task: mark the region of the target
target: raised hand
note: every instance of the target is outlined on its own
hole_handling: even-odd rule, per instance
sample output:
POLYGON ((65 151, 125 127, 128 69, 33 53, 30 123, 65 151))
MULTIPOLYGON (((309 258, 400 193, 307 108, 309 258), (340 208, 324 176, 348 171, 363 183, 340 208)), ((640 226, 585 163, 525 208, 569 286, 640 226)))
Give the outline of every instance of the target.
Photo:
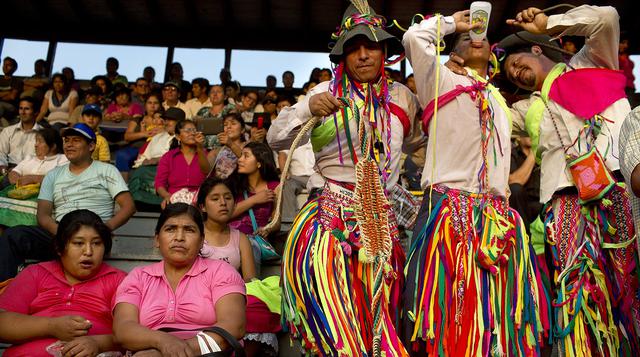
POLYGON ((459 33, 468 32, 474 29, 482 27, 482 24, 478 22, 472 25, 470 22, 470 10, 462 10, 464 11, 459 11, 453 14, 452 16, 454 20, 456 27, 456 32, 459 33))
POLYGON ((548 16, 539 9, 534 7, 530 7, 525 10, 521 11, 516 15, 514 19, 509 19, 505 22, 510 25, 519 27, 528 32, 535 34, 547 34, 547 28, 548 16))
POLYGON ((310 97, 309 104, 309 108, 312 115, 321 117, 333 114, 343 107, 342 103, 332 95, 328 92, 321 92, 310 97))

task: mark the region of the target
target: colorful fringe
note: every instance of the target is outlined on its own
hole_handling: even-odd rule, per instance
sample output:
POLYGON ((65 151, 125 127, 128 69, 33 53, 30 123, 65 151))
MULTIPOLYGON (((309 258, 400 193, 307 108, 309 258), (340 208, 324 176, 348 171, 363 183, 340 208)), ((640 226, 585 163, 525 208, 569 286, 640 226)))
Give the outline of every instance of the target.
POLYGON ((602 201, 584 206, 579 205, 577 194, 556 196, 545 210, 545 232, 552 260, 552 279, 554 286, 553 302, 554 310, 554 340, 564 356, 588 356, 592 355, 611 356, 640 356, 638 323, 640 319, 640 308, 638 274, 637 247, 635 243, 634 228, 628 194, 621 185, 616 185, 602 201))
MULTIPOLYGON (((333 183, 333 192, 327 183, 320 197, 307 203, 295 219, 284 250, 282 261, 283 306, 282 311, 283 323, 289 328, 292 338, 298 339, 308 355, 335 356, 372 356, 375 324, 372 308, 376 272, 373 263, 366 262, 353 207, 352 187, 337 188, 333 183)), ((402 269, 405 257, 397 238, 398 234, 393 213, 389 210, 389 229, 393 242, 391 256, 384 265, 383 294, 381 299, 382 327, 380 348, 384 356, 408 356, 396 331, 399 321, 400 300, 403 283, 402 269)))
MULTIPOLYGON (((538 356, 550 326, 550 309, 546 292, 537 269, 535 252, 531 246, 522 221, 517 212, 509 208, 504 199, 489 195, 477 195, 448 189, 434 206, 430 216, 413 242, 406 269, 407 288, 405 298, 409 330, 406 339, 411 341, 411 349, 434 356, 538 356)), ((420 222, 416 222, 416 227, 421 227, 420 222)))

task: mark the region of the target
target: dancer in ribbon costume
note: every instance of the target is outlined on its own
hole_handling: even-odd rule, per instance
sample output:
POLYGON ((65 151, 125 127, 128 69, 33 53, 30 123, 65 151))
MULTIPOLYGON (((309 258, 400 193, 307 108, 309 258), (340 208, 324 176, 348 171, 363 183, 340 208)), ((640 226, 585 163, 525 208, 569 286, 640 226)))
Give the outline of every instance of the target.
POLYGON ((403 45, 414 72, 420 104, 424 107, 423 128, 428 137, 427 154, 422 180, 425 195, 414 230, 414 236, 406 268, 404 340, 408 349, 417 356, 467 356, 474 355, 525 356, 538 355, 550 325, 548 300, 536 265, 535 256, 519 214, 508 206, 507 194, 510 158, 510 111, 498 90, 489 83, 491 50, 487 39, 472 43, 468 32, 478 25, 470 26, 469 11, 465 10, 446 17, 436 15, 411 26, 403 37, 403 45), (439 51, 443 36, 458 32, 452 48, 465 62, 467 75, 458 75, 439 63, 439 51))
POLYGON ((538 9, 529 7, 507 22, 526 30, 506 38, 497 45, 506 51, 504 67, 507 78, 521 88, 535 91, 529 99, 514 104, 514 129, 527 130, 541 163, 541 202, 546 203, 543 220, 546 228, 547 254, 552 283, 554 348, 562 355, 571 356, 601 355, 605 356, 640 355, 638 332, 639 312, 636 244, 628 194, 619 173, 618 139, 621 126, 630 109, 624 90, 626 77, 618 70, 619 17, 614 7, 584 6, 569 10, 565 14, 548 16, 538 9), (585 36, 585 46, 565 65, 553 48, 548 35, 585 36))
POLYGON ((299 339, 307 353, 328 356, 364 356, 368 355, 405 356, 406 352, 397 333, 403 277, 404 254, 398 241, 396 224, 385 191, 398 182, 401 151, 410 152, 424 142, 415 116, 418 108, 417 100, 410 90, 397 82, 388 82, 383 69, 385 58, 403 53, 400 41, 384 30, 384 19, 378 15, 364 1, 352 1, 334 38, 336 42, 329 56, 335 65, 335 80, 318 84, 301 102, 282 111, 269 130, 267 140, 274 150, 287 149, 300 130, 313 127, 309 137, 315 153, 317 170, 325 182, 321 195, 306 204, 295 219, 282 256, 283 318, 293 337, 299 339))

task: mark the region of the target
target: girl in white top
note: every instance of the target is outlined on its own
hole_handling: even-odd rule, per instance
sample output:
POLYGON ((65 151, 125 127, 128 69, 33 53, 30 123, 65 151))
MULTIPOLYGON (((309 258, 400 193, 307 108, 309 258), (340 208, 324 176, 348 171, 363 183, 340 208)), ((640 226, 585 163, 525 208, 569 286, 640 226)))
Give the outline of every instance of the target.
POLYGON ((56 129, 46 128, 37 131, 35 145, 35 155, 30 155, 18 164, 9 174, 9 180, 11 184, 24 185, 35 183, 41 183, 47 173, 54 168, 69 163, 66 157, 62 152, 62 140, 56 129))
POLYGON ((66 125, 69 121, 69 117, 75 108, 78 102, 78 96, 77 92, 69 87, 67 78, 63 75, 59 73, 55 73, 52 78, 52 89, 48 90, 45 94, 41 109, 37 119, 39 121, 44 118, 47 113, 49 114, 47 119, 50 124, 61 123, 66 125))

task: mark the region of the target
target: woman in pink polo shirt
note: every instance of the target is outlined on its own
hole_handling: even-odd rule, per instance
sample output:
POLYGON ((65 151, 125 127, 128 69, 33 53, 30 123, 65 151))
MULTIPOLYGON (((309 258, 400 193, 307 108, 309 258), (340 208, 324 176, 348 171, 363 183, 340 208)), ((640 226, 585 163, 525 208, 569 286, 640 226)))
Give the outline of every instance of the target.
POLYGON ((94 212, 86 210, 76 210, 65 215, 60 222, 53 243, 59 256, 58 260, 31 265, 21 272, 0 297, 0 341, 14 344, 4 352, 4 356, 51 356, 45 349, 60 339, 61 353, 66 356, 94 356, 102 352, 117 349, 113 342, 111 308, 117 287, 126 274, 103 263, 103 257, 109 253, 112 244, 111 231, 94 212))
MULTIPOLYGON (((204 228, 201 211, 185 203, 168 204, 160 215, 156 228, 155 242, 163 258, 160 262, 144 267, 134 268, 117 290, 114 312, 114 334, 122 346, 132 351, 144 351, 159 353, 165 356, 194 356, 202 353, 196 335, 204 329, 214 326, 221 327, 238 339, 243 338, 245 327, 245 288, 243 279, 233 267, 222 261, 208 259, 198 256, 204 241, 204 228)), ((211 332, 205 332, 223 349, 227 347, 226 341, 218 335, 211 332)))

